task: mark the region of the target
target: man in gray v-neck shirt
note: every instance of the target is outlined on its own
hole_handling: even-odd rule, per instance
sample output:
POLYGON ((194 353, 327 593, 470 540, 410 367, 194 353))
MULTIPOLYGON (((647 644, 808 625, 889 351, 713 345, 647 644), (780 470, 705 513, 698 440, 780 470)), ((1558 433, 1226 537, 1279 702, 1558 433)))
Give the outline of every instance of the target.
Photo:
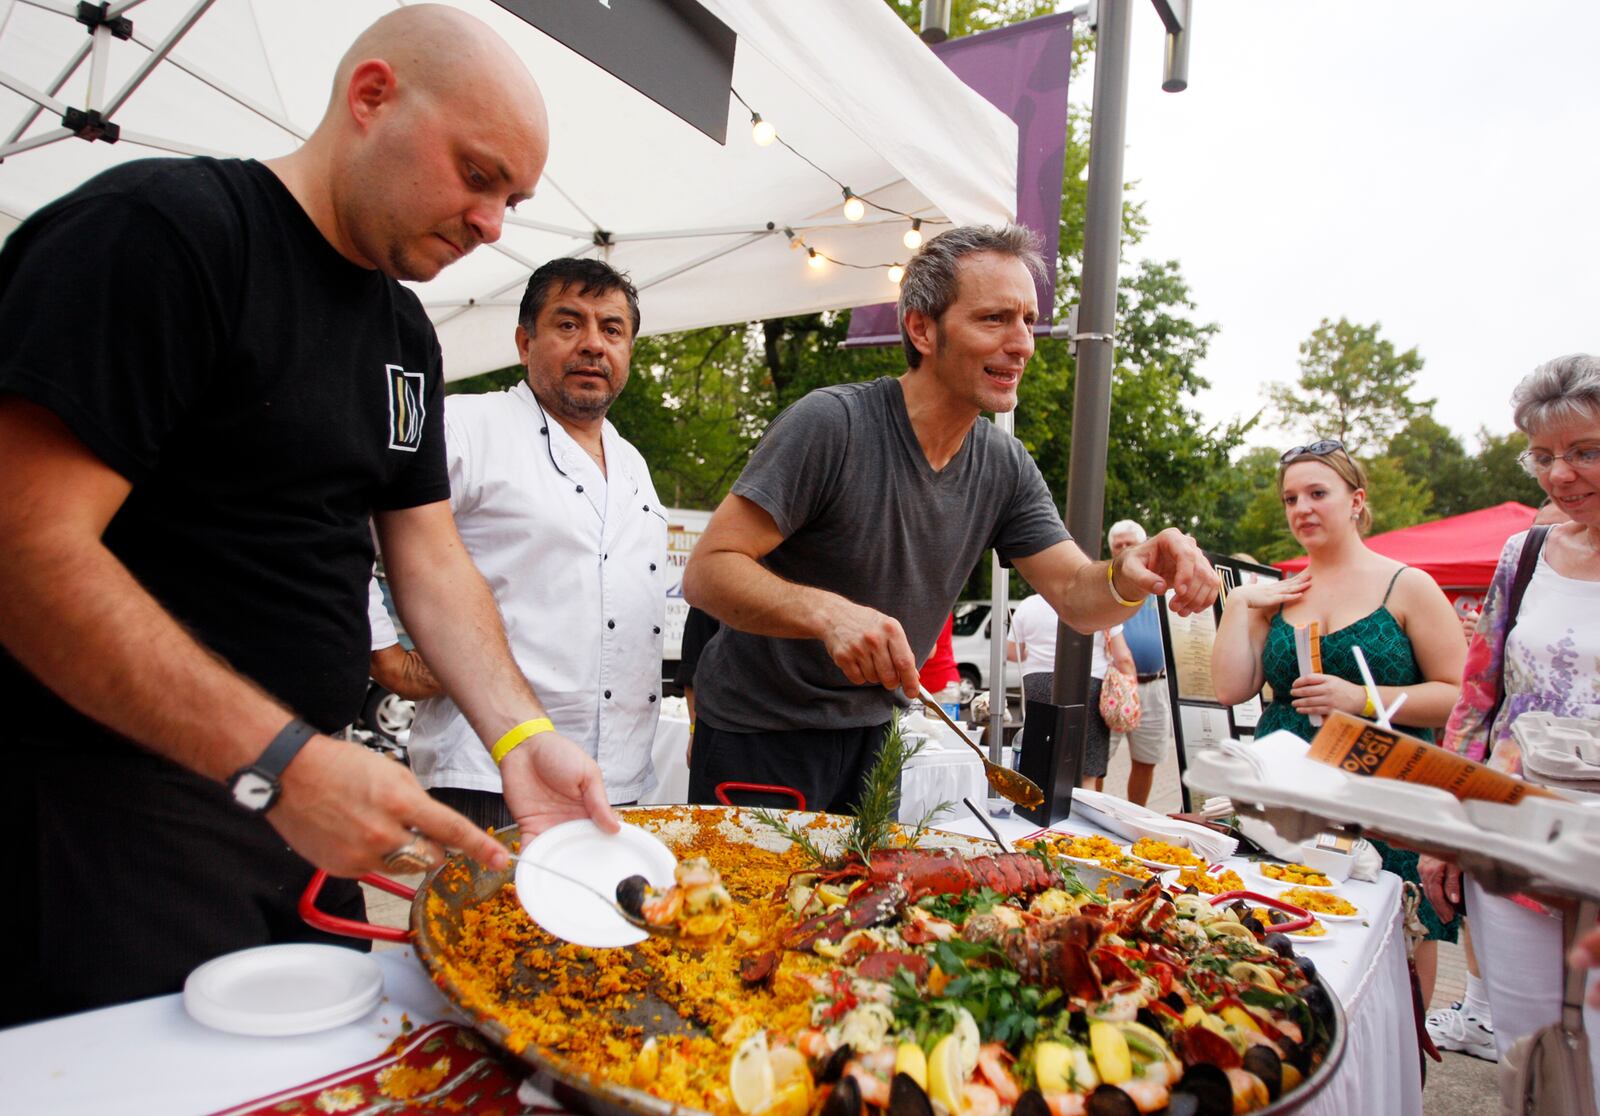
POLYGON ((776 418, 705 532, 685 571, 685 596, 726 625, 704 650, 697 673, 697 729, 691 760, 690 801, 709 802, 722 781, 790 786, 804 794, 809 808, 849 814, 880 747, 900 687, 911 687, 966 579, 985 549, 994 548, 1076 629, 1089 632, 1125 620, 1148 593, 1177 589, 1171 606, 1184 613, 1211 606, 1217 579, 1192 539, 1170 528, 1108 564, 1090 561, 1069 538, 1039 470, 1019 441, 981 418, 982 412, 1010 411, 1033 343, 1037 307, 1033 276, 1042 273, 1034 233, 1008 228, 957 227, 930 241, 907 267, 898 307, 908 368, 902 377, 814 390, 776 418))

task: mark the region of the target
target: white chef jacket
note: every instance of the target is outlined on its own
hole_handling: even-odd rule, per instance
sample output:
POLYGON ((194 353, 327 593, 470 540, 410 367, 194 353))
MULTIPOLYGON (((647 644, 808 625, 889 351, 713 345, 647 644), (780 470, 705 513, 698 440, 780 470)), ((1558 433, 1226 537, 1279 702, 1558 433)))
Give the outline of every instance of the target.
MULTIPOLYGON (((602 436, 608 475, 540 406, 525 381, 506 392, 447 397, 444 418, 452 510, 462 539, 499 605, 511 651, 558 730, 597 758, 611 802, 637 800, 651 778, 651 749, 659 712, 665 607, 667 520, 642 457, 607 420, 602 436)), ((485 746, 452 701, 443 697, 420 701, 409 745, 411 768, 422 785, 501 791, 500 775, 485 746)))

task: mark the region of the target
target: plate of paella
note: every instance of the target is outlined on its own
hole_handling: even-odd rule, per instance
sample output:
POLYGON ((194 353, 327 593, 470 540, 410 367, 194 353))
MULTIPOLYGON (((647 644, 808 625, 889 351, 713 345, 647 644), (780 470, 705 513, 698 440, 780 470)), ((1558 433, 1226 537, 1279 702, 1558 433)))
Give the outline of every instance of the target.
POLYGON ((1312 888, 1298 887, 1279 892, 1277 898, 1314 914, 1319 920, 1327 922, 1341 922, 1356 921, 1365 917, 1363 910, 1351 901, 1331 892, 1312 888))
POLYGON ((1189 868, 1203 871, 1208 866, 1206 861, 1185 847, 1152 838, 1140 838, 1129 848, 1130 856, 1157 870, 1182 869, 1189 868))
POLYGON ((1259 861, 1254 864, 1255 872, 1268 882, 1281 887, 1307 888, 1324 891, 1335 891, 1337 886, 1333 880, 1319 871, 1302 864, 1259 861))

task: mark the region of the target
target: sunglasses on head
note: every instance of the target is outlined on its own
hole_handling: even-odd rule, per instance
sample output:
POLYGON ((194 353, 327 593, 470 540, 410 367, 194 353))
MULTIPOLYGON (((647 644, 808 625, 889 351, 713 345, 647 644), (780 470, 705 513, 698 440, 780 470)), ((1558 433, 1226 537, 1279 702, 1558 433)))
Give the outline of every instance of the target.
POLYGON ((1341 442, 1337 440, 1327 439, 1289 449, 1280 455, 1279 461, 1281 465, 1301 456, 1323 456, 1337 452, 1348 454, 1341 442))

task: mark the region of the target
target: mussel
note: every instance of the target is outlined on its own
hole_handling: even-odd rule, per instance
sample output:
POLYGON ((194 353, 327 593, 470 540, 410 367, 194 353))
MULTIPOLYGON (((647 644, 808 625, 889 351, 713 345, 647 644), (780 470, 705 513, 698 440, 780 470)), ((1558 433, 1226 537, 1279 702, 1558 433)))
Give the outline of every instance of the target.
POLYGON ((1173 1090, 1169 1103, 1169 1110, 1176 1111, 1174 1105, 1181 1103, 1196 1116, 1234 1116, 1233 1088, 1230 1080, 1223 1070, 1209 1063, 1202 1063, 1188 1067, 1173 1090))
POLYGON ((897 1072, 892 1079, 890 1087, 888 1111, 889 1116, 935 1116, 929 1097, 920 1085, 907 1073, 897 1072))
POLYGON ((865 1109, 860 1088, 854 1077, 844 1075, 833 1088, 820 1109, 819 1116, 864 1116, 865 1109))
POLYGON ((1296 1067, 1303 1075, 1310 1071, 1311 1059, 1309 1046, 1295 1041, 1285 1035, 1276 1040, 1277 1044, 1281 1050, 1283 1063, 1296 1067))
POLYGON ((625 878, 618 883, 615 892, 617 902, 630 916, 643 919, 643 905, 652 887, 643 875, 633 875, 625 878))
POLYGON ((1301 955, 1295 955, 1293 959, 1306 980, 1314 982, 1318 971, 1315 962, 1308 957, 1301 955))
POLYGON ((1012 1108, 1012 1116, 1051 1116, 1050 1109, 1041 1092, 1035 1088, 1031 1088, 1022 1094, 1012 1108))
POLYGON ((853 1050, 850 1044, 842 1043, 827 1057, 819 1071, 814 1075, 814 1079, 817 1084, 830 1084, 840 1079, 845 1066, 853 1056, 853 1050))
POLYGON ((1115 1085, 1102 1084, 1088 1097, 1085 1110, 1087 1116, 1140 1116, 1140 1110, 1129 1094, 1115 1085))
POLYGON ((1277 1052, 1267 1045, 1253 1045, 1243 1055, 1243 1068, 1262 1080, 1267 1088, 1269 1099, 1275 1101, 1281 1095, 1283 1087, 1283 1064, 1277 1052))
POLYGON ((1280 958, 1289 959, 1293 958, 1293 941, 1287 934, 1275 932, 1268 934, 1264 940, 1264 944, 1273 950, 1280 958))
POLYGON ((1314 983, 1301 990, 1299 994, 1315 1018, 1331 1029, 1334 1017, 1334 1008, 1330 997, 1322 985, 1314 983))
POLYGON ((1195 1095, 1186 1093, 1173 1093, 1170 1097, 1165 1112, 1167 1116, 1199 1116, 1199 1100, 1195 1095))

